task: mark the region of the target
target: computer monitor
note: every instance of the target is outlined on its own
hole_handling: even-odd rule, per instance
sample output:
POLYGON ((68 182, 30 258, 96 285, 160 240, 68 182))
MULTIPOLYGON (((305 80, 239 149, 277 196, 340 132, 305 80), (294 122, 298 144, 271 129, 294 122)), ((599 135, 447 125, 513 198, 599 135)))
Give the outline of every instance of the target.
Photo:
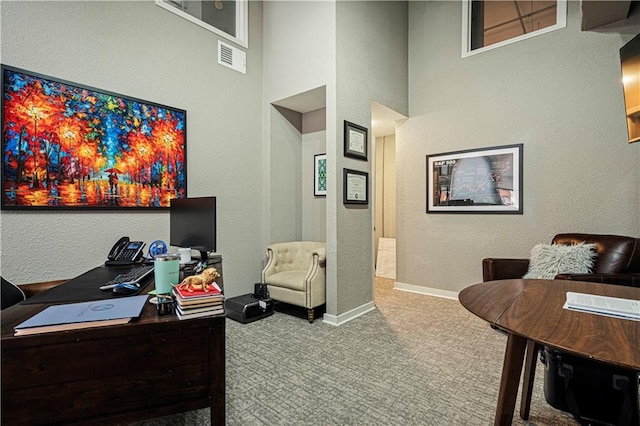
POLYGON ((200 258, 202 262, 208 260, 208 252, 216 252, 216 197, 199 197, 197 198, 178 198, 170 200, 170 245, 178 247, 194 249, 200 251, 200 258))

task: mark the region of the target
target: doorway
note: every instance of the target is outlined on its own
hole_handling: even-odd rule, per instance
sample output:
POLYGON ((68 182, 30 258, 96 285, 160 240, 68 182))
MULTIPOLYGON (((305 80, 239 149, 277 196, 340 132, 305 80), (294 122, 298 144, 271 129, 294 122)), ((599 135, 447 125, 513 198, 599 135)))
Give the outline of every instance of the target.
POLYGON ((375 276, 395 280, 396 274, 396 167, 395 157, 397 141, 396 136, 396 123, 406 117, 374 101, 372 105, 372 140, 374 156, 373 170, 374 182, 374 230, 373 237, 375 276))

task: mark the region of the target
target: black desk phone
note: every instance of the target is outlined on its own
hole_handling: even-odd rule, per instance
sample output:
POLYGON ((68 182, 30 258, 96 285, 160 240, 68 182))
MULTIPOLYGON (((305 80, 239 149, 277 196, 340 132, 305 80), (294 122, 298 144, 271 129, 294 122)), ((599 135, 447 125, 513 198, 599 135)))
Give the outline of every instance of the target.
POLYGON ((143 256, 143 252, 142 251, 145 243, 140 241, 132 241, 127 237, 122 237, 113 246, 108 255, 108 259, 105 263, 105 265, 131 265, 141 260, 143 256))

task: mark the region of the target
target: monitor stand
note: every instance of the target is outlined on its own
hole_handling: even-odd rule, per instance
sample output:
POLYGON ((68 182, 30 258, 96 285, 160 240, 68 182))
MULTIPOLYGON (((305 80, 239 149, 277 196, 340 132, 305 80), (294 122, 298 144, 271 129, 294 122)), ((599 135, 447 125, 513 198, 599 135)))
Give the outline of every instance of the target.
POLYGON ((209 257, 208 255, 208 251, 206 250, 198 250, 200 254, 200 261, 204 263, 207 262, 208 262, 209 257))
POLYGON ((200 259, 198 263, 194 269, 194 273, 198 274, 202 272, 203 270, 207 268, 209 259, 209 253, 207 249, 203 247, 192 247, 193 250, 195 250, 199 251, 200 255, 200 259))

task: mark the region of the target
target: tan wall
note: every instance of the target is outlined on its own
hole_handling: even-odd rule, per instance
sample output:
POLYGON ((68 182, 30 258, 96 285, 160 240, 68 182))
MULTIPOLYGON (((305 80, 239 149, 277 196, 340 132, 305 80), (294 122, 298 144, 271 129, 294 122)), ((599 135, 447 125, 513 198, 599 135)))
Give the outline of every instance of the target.
POLYGON ((376 138, 376 158, 375 177, 376 181, 375 230, 375 243, 377 252, 379 238, 383 237, 390 238, 396 238, 396 176, 395 153, 395 135, 390 135, 376 138))

